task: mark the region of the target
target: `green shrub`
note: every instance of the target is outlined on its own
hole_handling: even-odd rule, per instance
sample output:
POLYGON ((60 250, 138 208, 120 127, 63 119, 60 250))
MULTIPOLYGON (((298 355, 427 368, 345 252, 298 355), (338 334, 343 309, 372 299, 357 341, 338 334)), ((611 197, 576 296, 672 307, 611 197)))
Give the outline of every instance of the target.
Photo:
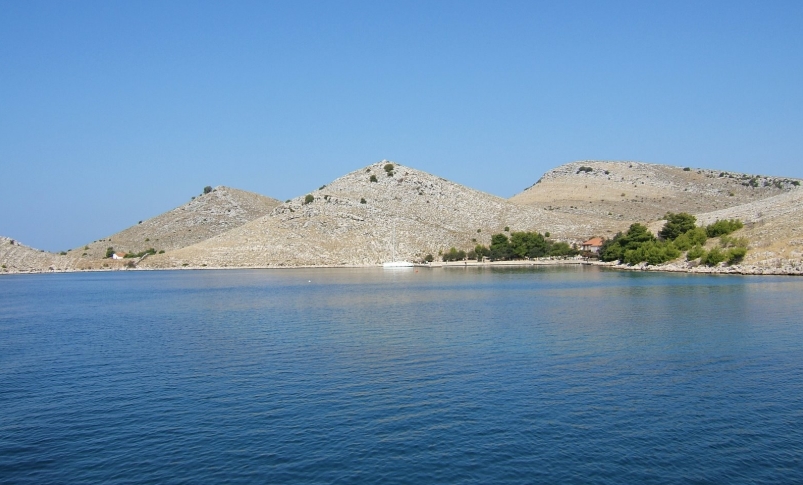
POLYGON ((383 168, 388 176, 393 176, 394 172, 394 165, 391 163, 386 163, 383 168))
POLYGON ((427 254, 424 259, 425 262, 430 263, 434 261, 434 258, 432 254, 427 254))
POLYGON ((728 249, 726 252, 726 260, 728 265, 738 264, 738 263, 742 262, 746 254, 747 250, 745 247, 736 247, 728 249))
POLYGON ((110 258, 113 256, 114 252, 114 251, 113 247, 108 247, 106 251, 105 256, 106 258, 110 258))
POLYGON ((705 251, 701 245, 694 245, 687 253, 686 260, 691 261, 697 259, 701 257, 705 254, 705 251))
POLYGON ((717 247, 715 247, 702 256, 700 263, 709 266, 715 266, 722 262, 726 260, 726 255, 717 247))
POLYGON ((307 196, 306 194, 303 204, 305 205, 313 202, 314 201, 314 197, 312 194, 308 194, 307 196))
POLYGON ((366 204, 367 202, 365 198, 361 198, 360 201, 361 204, 366 204))
POLYGON ((625 250, 623 263, 632 264, 637 264, 645 261, 649 265, 659 265, 675 259, 679 257, 681 253, 671 241, 648 241, 639 245, 633 249, 625 250))
POLYGON ((160 250, 159 249, 158 254, 164 254, 165 252, 164 250, 160 250))
POLYGON ((376 176, 372 174, 369 179, 370 182, 378 182, 378 180, 376 176))
POLYGON ((748 246, 748 242, 746 238, 737 238, 725 235, 720 237, 720 247, 724 249, 724 248, 735 247, 741 247, 745 248, 748 246))
POLYGON ((683 168, 683 171, 691 171, 691 168, 690 167, 687 167, 683 168))
POLYGON ((207 194, 211 192, 213 190, 211 186, 205 186, 203 190, 203 194, 207 194))
POLYGON ((509 226, 505 226, 504 230, 505 232, 509 232, 510 231, 509 226))
POLYGON ((443 262, 464 260, 466 257, 466 252, 462 250, 458 250, 453 246, 449 251, 443 254, 442 258, 443 262))
POLYGON ((706 227, 706 233, 708 237, 716 237, 729 234, 744 227, 742 222, 737 219, 732 219, 728 220, 718 220, 706 227))

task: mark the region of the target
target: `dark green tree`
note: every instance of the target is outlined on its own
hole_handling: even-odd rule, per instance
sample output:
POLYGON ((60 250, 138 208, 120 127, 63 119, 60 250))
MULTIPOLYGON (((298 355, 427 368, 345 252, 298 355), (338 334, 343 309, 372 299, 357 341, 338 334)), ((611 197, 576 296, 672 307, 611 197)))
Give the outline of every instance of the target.
POLYGON ((672 241, 682 234, 695 228, 696 226, 696 217, 687 213, 674 213, 668 212, 665 216, 666 222, 658 235, 663 239, 672 241))
POLYGON ((513 255, 512 249, 509 243, 508 237, 503 234, 494 234, 491 239, 490 250, 490 258, 494 260, 510 260, 513 255))
POLYGON ((626 233, 617 233, 613 239, 605 241, 600 250, 600 259, 604 261, 619 261, 624 262, 625 252, 629 250, 637 249, 642 244, 650 241, 654 241, 655 237, 649 231, 647 227, 638 223, 633 223, 626 233))

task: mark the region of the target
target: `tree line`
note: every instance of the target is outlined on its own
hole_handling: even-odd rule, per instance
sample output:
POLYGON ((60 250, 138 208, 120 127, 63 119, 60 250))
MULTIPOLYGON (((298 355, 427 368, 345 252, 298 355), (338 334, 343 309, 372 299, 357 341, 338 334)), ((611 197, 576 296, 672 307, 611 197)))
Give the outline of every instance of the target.
POLYGON ((481 261, 485 258, 495 261, 500 261, 546 257, 559 257, 574 256, 580 253, 576 247, 571 246, 565 242, 557 242, 549 239, 549 233, 542 234, 538 232, 512 232, 509 237, 503 233, 493 234, 489 247, 479 244, 467 252, 453 247, 442 254, 443 261, 458 261, 466 259, 481 261))
POLYGON ((744 226, 738 219, 719 220, 705 227, 696 226, 696 217, 687 213, 667 213, 664 225, 656 238, 644 225, 637 223, 631 225, 626 233, 619 232, 613 239, 605 241, 600 249, 599 256, 602 261, 616 261, 631 265, 645 262, 649 265, 658 265, 677 259, 685 252, 687 261, 699 259, 701 264, 713 266, 725 261, 729 264, 737 264, 743 260, 747 251, 747 240, 743 238, 733 238, 728 235, 744 226), (704 249, 708 238, 720 237, 720 245, 709 250, 704 249))

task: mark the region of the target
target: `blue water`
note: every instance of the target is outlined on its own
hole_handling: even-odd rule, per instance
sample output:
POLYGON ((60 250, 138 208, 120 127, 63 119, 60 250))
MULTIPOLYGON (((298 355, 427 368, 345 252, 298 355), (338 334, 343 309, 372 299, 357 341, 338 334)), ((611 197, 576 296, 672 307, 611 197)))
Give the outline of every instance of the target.
POLYGON ((590 268, 547 269, 382 271, 339 269, 317 270, 134 272, 9 276, 0 278, 0 482, 30 484, 65 483, 412 483, 803 483, 803 278, 696 276, 613 272, 590 268))

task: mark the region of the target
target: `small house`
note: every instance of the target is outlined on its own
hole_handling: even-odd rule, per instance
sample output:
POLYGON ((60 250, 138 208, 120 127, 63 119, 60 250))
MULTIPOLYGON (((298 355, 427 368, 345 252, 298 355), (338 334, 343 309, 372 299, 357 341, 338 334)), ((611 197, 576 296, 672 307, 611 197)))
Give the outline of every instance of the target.
POLYGON ((125 253, 116 252, 112 254, 112 259, 117 260, 121 260, 125 258, 126 253, 125 253))
POLYGON ((582 251, 589 252, 597 254, 601 248, 604 242, 604 239, 600 237, 594 237, 582 243, 582 251))

